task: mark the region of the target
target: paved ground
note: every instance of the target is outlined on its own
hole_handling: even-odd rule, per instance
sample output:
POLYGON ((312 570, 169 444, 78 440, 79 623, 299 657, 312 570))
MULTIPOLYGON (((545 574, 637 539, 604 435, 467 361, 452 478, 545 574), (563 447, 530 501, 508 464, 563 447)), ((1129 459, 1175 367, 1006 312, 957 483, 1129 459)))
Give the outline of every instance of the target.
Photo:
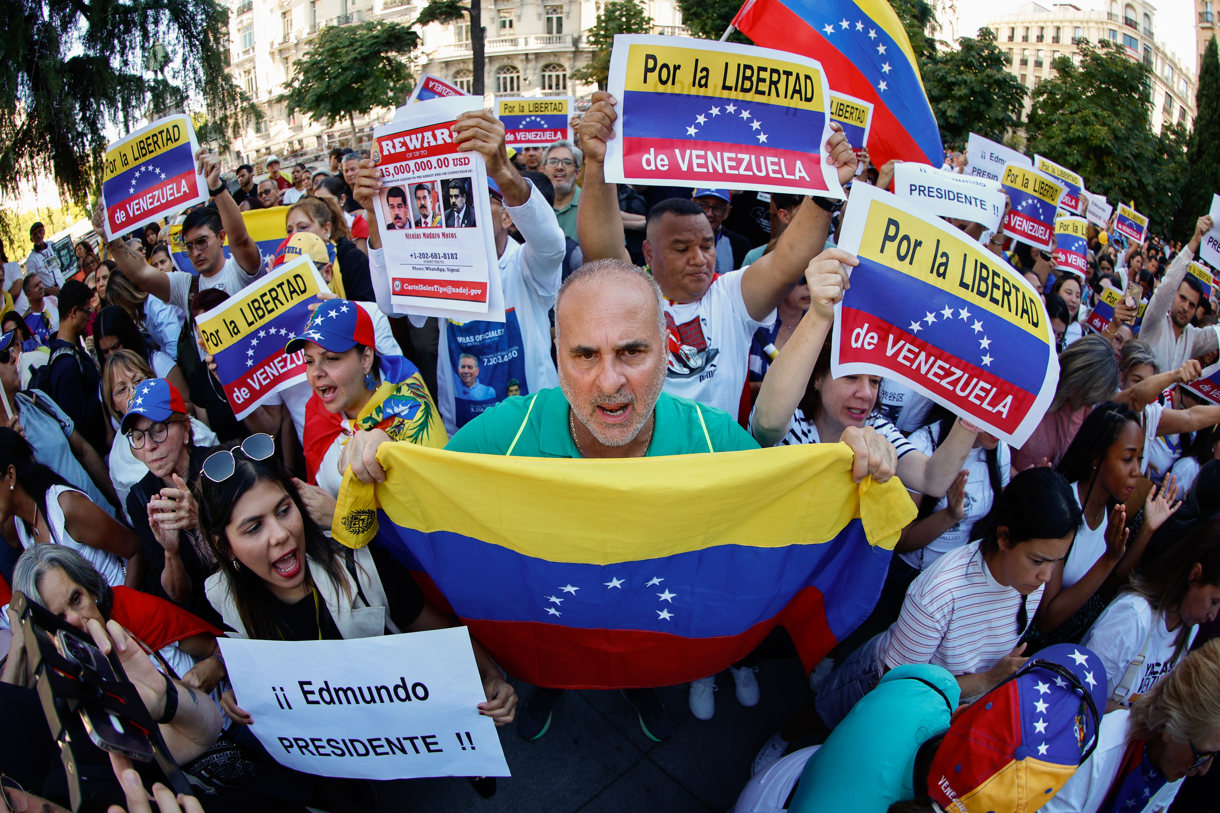
POLYGON ((610 813, 660 811, 667 813, 699 813, 729 810, 747 779, 754 755, 767 738, 781 727, 793 710, 813 697, 796 659, 762 660, 758 674, 763 699, 756 708, 744 709, 736 702, 729 672, 718 675, 717 714, 711 721, 702 722, 689 715, 686 686, 665 688, 660 693, 677 727, 673 739, 656 744, 643 735, 633 710, 617 692, 570 692, 561 700, 548 733, 535 743, 519 739, 511 726, 500 733, 512 778, 499 780, 496 796, 484 801, 464 779, 408 780, 380 790, 381 810, 492 813, 527 811, 554 813, 610 813))

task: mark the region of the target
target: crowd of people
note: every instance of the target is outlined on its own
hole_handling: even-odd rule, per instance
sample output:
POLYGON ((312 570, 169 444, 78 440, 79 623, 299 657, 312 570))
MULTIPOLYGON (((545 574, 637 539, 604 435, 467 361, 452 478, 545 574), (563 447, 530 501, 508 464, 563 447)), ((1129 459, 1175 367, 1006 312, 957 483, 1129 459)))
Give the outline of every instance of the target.
MULTIPOLYGON (((0 368, 7 424, 0 428, 0 604, 17 591, 120 657, 177 762, 216 809, 326 805, 337 784, 278 767, 246 729, 252 718, 231 686, 217 639, 334 640, 440 628, 460 623, 428 599, 403 564, 374 543, 353 552, 330 539, 342 477, 383 480, 376 450, 384 443, 414 443, 466 453, 566 458, 612 458, 715 453, 779 445, 847 443, 856 480, 900 478, 919 510, 898 541, 884 585, 852 585, 877 594, 874 612, 811 673, 811 698, 760 750, 736 810, 1003 810, 1034 794, 1052 811, 1166 810, 1176 797, 1192 811, 1217 804, 1204 779, 1220 744, 1220 510, 1220 407, 1187 387, 1220 353, 1215 301, 1188 269, 1212 220, 1201 216, 1190 241, 1126 245, 1114 230, 1090 226, 1088 277, 1056 268, 1052 255, 961 220, 951 223, 1008 261, 1042 299, 1058 344, 1060 373, 1052 404, 1028 442, 1016 450, 896 380, 831 374, 832 319, 858 261, 834 244, 854 184, 888 185, 894 165, 875 167, 836 128, 822 156, 848 191, 847 202, 793 195, 611 184, 604 169, 617 101, 602 92, 574 123, 575 140, 510 150, 500 121, 482 110, 462 115, 452 129, 456 149, 483 157, 489 186, 436 199, 428 186, 400 193, 388 223, 375 210, 382 188, 375 157, 334 149, 327 168, 240 165, 227 183, 218 157, 202 149, 196 157, 211 201, 125 238, 77 245, 78 267, 61 268, 37 223, 25 264, 6 261, 0 368), (284 345, 304 358, 305 378, 238 420, 194 321, 300 253, 311 257, 331 289, 284 345), (504 302, 518 329, 394 314, 382 230, 466 222, 470 194, 487 196, 504 302), (283 214, 285 239, 274 257, 262 256, 242 212, 266 207, 283 214), (961 777, 960 764, 998 736, 1004 758, 984 772, 961 777), (1063 767, 1051 780, 1037 770, 988 784, 1010 760, 1029 757, 1063 767), (1106 285, 1126 293, 1104 325, 1087 321, 1106 285), (487 376, 493 357, 522 360, 508 380, 487 376)), ((11 608, 1 625, 0 772, 62 804, 68 785, 42 712, 20 619, 11 608)), ((515 687, 476 640, 482 714, 534 741, 554 726, 558 687, 515 687)), ((674 723, 651 686, 624 693, 648 738, 671 737, 674 723)), ((79 757, 95 800, 121 802, 135 781, 123 763, 109 784, 103 757, 79 757)), ((737 703, 750 707, 760 700, 756 653, 729 667, 737 703)), ((689 684, 690 714, 701 721, 716 714, 716 675, 689 684)), ((357 808, 369 790, 345 783, 340 810, 357 808)))

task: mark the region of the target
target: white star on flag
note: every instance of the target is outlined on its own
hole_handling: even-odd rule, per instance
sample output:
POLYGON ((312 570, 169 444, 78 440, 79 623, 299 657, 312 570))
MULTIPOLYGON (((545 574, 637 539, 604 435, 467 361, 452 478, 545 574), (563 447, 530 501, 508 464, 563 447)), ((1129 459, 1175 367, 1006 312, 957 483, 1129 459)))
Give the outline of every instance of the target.
POLYGON ((832 24, 827 24, 823 29, 828 36, 834 34, 836 30, 832 24))
POLYGON ((744 110, 740 113, 740 117, 744 120, 750 119, 752 115, 749 110, 742 109, 744 110))
POLYGON ((1092 690, 1096 685, 1096 681, 1091 671, 1085 671, 1085 682, 1089 685, 1092 690))
POLYGON ((1088 656, 1076 649, 1074 649, 1070 656, 1078 666, 1086 666, 1088 661, 1088 656))
POLYGON ((923 329, 923 325, 918 320, 911 322, 910 329, 912 333, 917 333, 923 329))
POLYGON ((729 114, 735 113, 737 109, 734 104, 731 103, 725 106, 725 112, 729 114))
POLYGON ((888 87, 887 83, 883 80, 878 83, 878 90, 882 92, 887 91, 888 87))
POLYGON ((658 620, 670 620, 674 615, 667 610, 658 611, 658 620))
POLYGON ((1044 720, 1041 719, 1034 722, 1034 724, 1036 733, 1045 733, 1047 724, 1044 720))
POLYGON ((988 337, 984 336, 980 341, 980 349, 989 349, 990 341, 988 337))
POLYGON ((561 604, 564 600, 563 598, 554 596, 553 595, 547 597, 549 601, 558 605, 561 604))
POLYGON ((935 323, 936 319, 935 314, 932 311, 926 312, 924 319, 929 325, 935 323))
POLYGON ((1038 681, 1035 686, 1035 690, 1044 695, 1050 691, 1049 685, 1042 681, 1038 681))
POLYGON ((1035 702, 1035 706, 1037 713, 1041 714, 1045 714, 1048 708, 1048 704, 1040 699, 1035 702))
POLYGON ((892 68, 888 62, 882 64, 882 69, 881 67, 882 72, 888 74, 892 68))
POLYGON ((947 305, 942 311, 945 320, 950 320, 953 316, 953 308, 947 305))
POLYGON ((554 616, 561 616, 561 612, 553 607, 547 607, 546 610, 547 613, 554 616))
POLYGON ((579 588, 569 584, 560 589, 564 592, 568 592, 574 596, 579 588))
POLYGON ((967 308, 961 308, 958 313, 961 320, 963 321, 967 321, 971 315, 967 308))
POLYGON ((657 594, 659 599, 671 603, 673 598, 676 597, 676 594, 672 593, 667 589, 663 593, 657 594))
POLYGON ((980 320, 975 320, 972 326, 972 330, 976 333, 983 331, 983 326, 980 320))
POLYGON ((720 107, 712 107, 709 112, 713 117, 720 116, 720 107))
POLYGON ((983 366, 989 366, 994 359, 989 354, 984 354, 981 359, 983 366))
POLYGON ((871 27, 868 32, 869 39, 876 39, 877 35, 876 30, 871 27))
POLYGON ((647 582, 645 586, 651 587, 652 586, 658 586, 664 579, 660 577, 654 577, 647 582))
POLYGON ((687 127, 687 134, 693 137, 697 134, 698 130, 694 125, 687 127))
POLYGON ((621 586, 624 582, 624 580, 613 577, 610 581, 603 584, 609 589, 614 588, 621 589, 621 586))
POLYGON ((886 47, 883 43, 879 43, 877 47, 878 54, 882 55, 886 53, 886 47))
POLYGON ((755 118, 751 123, 751 127, 753 130, 757 130, 761 128, 761 123, 755 118))
POLYGON ((1068 684, 1061 676, 1056 675, 1055 680, 1056 686, 1060 688, 1067 688, 1068 684))
POLYGON ((1046 754, 1048 749, 1048 745, 1044 742, 1038 746, 1038 752, 1040 756, 1046 754))
POLYGON ((845 30, 849 28, 850 24, 848 20, 844 19, 840 21, 841 28, 845 30))
POLYGON ((707 120, 703 114, 699 114, 696 118, 696 123, 700 125, 705 124, 707 120))
POLYGON ((757 137, 760 143, 766 143, 768 136, 764 133, 758 133, 757 137))
POLYGON ((856 30, 858 31, 862 31, 864 30, 864 26, 863 22, 858 20, 855 25, 856 25, 856 30))

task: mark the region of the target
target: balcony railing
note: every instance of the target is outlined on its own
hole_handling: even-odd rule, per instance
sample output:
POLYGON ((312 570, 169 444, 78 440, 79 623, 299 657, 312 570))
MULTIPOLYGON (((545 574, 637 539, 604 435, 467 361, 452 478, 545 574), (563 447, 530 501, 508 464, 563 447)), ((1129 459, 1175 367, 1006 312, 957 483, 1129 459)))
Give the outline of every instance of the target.
POLYGON ((1203 11, 1199 13, 1199 23, 1210 24, 1214 23, 1214 12, 1210 11, 1203 11))
POLYGON ((1139 31, 1139 25, 1137 21, 1133 18, 1128 17, 1124 17, 1123 20, 1124 25, 1135 30, 1139 31))
POLYGON ((253 7, 253 3, 252 0, 247 0, 238 5, 235 10, 235 14, 239 15, 251 12, 253 7))

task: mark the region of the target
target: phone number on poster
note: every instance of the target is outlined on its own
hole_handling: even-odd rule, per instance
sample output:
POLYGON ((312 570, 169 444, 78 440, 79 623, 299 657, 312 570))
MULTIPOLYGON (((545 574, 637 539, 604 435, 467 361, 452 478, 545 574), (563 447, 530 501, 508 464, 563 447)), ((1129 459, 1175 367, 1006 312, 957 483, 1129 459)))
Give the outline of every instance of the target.
POLYGON ((414 252, 409 255, 412 260, 420 261, 437 260, 458 260, 458 253, 442 253, 414 252))

